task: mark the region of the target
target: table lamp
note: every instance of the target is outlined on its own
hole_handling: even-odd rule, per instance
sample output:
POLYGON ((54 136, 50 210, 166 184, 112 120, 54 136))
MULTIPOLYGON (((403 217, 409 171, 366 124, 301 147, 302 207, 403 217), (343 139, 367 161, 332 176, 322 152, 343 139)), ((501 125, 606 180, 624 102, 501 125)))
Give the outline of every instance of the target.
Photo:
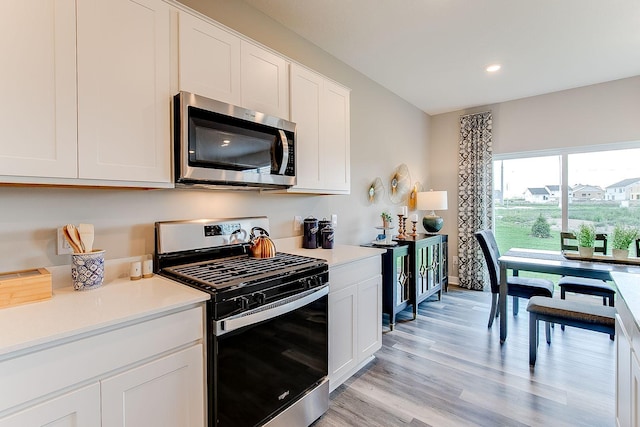
POLYGON ((435 214, 435 210, 447 210, 448 207, 447 202, 447 191, 434 191, 432 190, 427 192, 419 192, 417 195, 417 209, 419 210, 430 211, 423 217, 423 226, 428 233, 436 233, 443 227, 443 219, 435 214))

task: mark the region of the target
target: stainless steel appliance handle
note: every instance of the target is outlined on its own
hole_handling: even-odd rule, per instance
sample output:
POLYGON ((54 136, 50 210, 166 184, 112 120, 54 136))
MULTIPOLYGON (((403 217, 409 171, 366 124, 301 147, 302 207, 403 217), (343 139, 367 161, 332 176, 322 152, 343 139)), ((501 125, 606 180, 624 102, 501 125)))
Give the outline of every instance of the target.
POLYGON ((279 175, 283 175, 285 174, 289 158, 289 146, 287 137, 283 130, 278 130, 282 144, 282 151, 283 149, 281 166, 279 171, 279 175))
POLYGON ((226 333, 288 313, 313 302, 329 294, 329 285, 325 286, 308 291, 265 306, 260 307, 252 311, 246 312, 214 323, 214 335, 220 336, 226 333))

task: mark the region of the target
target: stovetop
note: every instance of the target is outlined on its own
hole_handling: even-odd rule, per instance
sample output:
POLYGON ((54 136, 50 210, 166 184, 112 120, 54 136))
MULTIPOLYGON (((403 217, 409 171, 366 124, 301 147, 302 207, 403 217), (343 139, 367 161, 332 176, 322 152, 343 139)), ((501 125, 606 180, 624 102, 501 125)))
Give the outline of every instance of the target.
POLYGON ((179 282, 211 294, 209 311, 216 320, 264 306, 324 286, 328 283, 328 265, 325 260, 279 252, 272 258, 253 258, 248 255, 250 230, 255 226, 268 230, 268 221, 264 216, 254 218, 212 219, 160 222, 156 223, 156 245, 155 264, 156 272, 179 282))

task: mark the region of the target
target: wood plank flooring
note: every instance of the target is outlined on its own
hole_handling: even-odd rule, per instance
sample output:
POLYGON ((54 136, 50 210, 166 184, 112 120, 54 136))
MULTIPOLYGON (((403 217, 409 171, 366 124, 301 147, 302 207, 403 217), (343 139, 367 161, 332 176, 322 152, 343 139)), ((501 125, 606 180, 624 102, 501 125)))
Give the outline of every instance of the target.
MULTIPOLYGON (((552 330, 552 344, 547 346, 542 328, 536 368, 530 371, 528 360, 528 314, 525 300, 520 300, 520 315, 513 318, 510 297, 507 342, 501 346, 499 340, 499 325, 497 319, 491 330, 486 327, 490 305, 490 294, 451 286, 440 301, 428 300, 420 304, 418 318, 414 321, 409 311, 401 312, 395 331, 389 331, 385 318, 382 349, 377 352, 374 360, 332 393, 328 411, 312 427, 355 426, 379 427, 410 426, 415 427, 438 426, 568 426, 615 427, 615 343, 605 334, 568 327, 563 332, 557 324, 552 330)), ((573 294, 570 298, 585 298, 597 305, 601 299, 573 294)))

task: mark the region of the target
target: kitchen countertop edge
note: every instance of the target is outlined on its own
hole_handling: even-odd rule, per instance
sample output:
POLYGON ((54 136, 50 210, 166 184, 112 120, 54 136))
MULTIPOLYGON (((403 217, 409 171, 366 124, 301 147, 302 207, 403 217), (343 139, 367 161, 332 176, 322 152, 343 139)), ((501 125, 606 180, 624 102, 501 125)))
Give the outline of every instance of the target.
POLYGON ((301 242, 301 238, 288 238, 284 239, 278 239, 274 240, 277 251, 326 260, 330 268, 356 261, 380 255, 387 251, 381 248, 373 248, 351 245, 342 245, 344 244, 335 245, 333 249, 308 249, 300 247, 298 243, 301 242))
POLYGON ((151 278, 132 281, 127 278, 119 278, 106 283, 96 289, 85 291, 75 291, 72 287, 54 288, 52 299, 0 309, 0 325, 4 325, 0 334, 0 360, 12 357, 14 353, 28 352, 37 348, 50 346, 81 335, 96 333, 105 329, 129 322, 133 322, 203 302, 211 298, 208 294, 156 275, 151 278))

